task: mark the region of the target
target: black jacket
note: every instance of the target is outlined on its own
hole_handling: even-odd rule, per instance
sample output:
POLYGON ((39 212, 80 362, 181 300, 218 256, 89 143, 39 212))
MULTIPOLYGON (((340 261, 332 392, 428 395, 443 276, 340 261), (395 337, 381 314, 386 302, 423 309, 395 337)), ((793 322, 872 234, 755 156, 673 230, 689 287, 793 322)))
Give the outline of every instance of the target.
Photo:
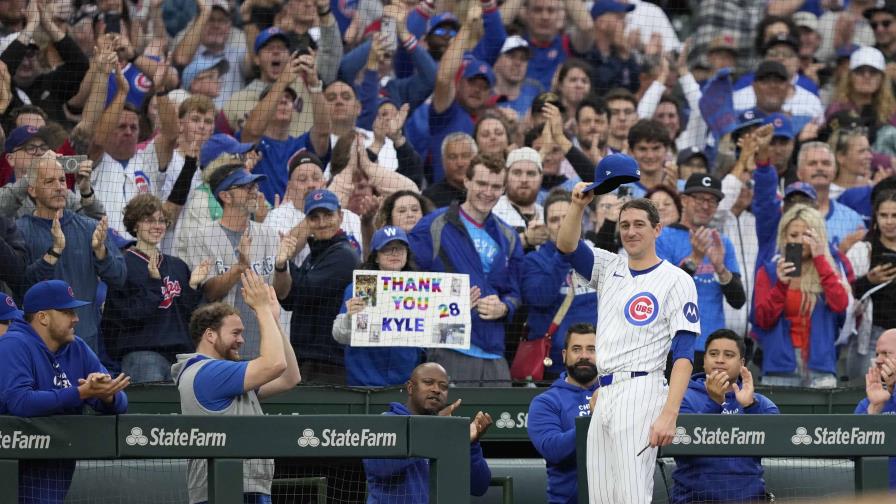
POLYGON ((7 290, 20 303, 23 295, 26 250, 24 237, 18 229, 14 220, 4 216, 0 216, 0 281, 7 284, 7 290))

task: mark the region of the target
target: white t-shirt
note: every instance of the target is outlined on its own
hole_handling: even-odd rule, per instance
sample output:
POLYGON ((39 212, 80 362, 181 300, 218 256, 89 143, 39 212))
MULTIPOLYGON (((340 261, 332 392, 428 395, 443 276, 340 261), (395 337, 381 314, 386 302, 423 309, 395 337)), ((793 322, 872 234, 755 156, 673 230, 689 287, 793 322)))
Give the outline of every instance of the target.
POLYGON ((94 169, 91 176, 91 182, 97 197, 103 202, 109 222, 109 226, 128 238, 133 238, 125 229, 123 223, 123 211, 128 201, 138 194, 147 193, 158 195, 165 173, 160 170, 155 141, 151 141, 143 150, 139 151, 125 164, 113 159, 108 153, 104 153, 99 163, 94 169))
MULTIPOLYGON (((506 194, 501 197, 493 208, 492 213, 513 228, 526 228, 527 226, 523 218, 513 206, 506 194)), ((543 221, 543 207, 536 203, 535 206, 535 220, 543 221)))
MULTIPOLYGON (((265 220, 265 224, 269 226, 278 232, 286 233, 305 219, 305 213, 295 208, 291 201, 281 203, 279 207, 271 210, 265 220)), ((363 253, 363 241, 360 216, 348 210, 342 209, 343 216, 341 228, 346 234, 353 247, 357 247, 359 255, 363 253)), ((296 266, 301 266, 304 261, 310 254, 310 249, 307 244, 296 256, 294 262, 296 266)))

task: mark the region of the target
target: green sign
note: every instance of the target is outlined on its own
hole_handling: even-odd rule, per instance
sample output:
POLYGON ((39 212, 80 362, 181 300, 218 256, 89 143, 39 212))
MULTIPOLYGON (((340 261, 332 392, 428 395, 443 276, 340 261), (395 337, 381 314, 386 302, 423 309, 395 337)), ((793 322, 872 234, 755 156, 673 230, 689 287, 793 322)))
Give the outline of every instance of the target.
POLYGON ((134 458, 194 458, 325 457, 407 457, 407 417, 379 415, 361 415, 337 417, 271 416, 198 416, 166 415, 124 415, 119 417, 117 442, 120 456, 134 458))
POLYGON ((70 458, 86 459, 97 458, 113 458, 116 452, 114 438, 116 418, 109 416, 88 416, 63 416, 32 418, 21 418, 0 416, 0 459, 47 459, 70 458))

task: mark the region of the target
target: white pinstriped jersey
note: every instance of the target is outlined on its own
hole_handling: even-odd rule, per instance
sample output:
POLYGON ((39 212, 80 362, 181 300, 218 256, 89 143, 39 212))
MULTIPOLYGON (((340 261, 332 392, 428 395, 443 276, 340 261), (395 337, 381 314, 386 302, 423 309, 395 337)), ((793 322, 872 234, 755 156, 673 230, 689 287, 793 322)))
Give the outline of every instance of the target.
POLYGON ((598 318, 596 342, 596 364, 600 374, 628 371, 663 371, 672 340, 677 331, 689 331, 699 335, 700 329, 695 281, 679 268, 665 261, 645 272, 632 275, 626 258, 604 250, 592 248, 594 262, 590 283, 598 293, 598 318))

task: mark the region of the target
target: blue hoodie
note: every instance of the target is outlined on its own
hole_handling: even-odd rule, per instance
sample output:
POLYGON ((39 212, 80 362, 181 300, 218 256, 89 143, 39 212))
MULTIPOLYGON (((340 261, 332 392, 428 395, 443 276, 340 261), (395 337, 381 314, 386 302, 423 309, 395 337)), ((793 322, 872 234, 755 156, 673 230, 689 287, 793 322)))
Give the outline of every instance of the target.
MULTIPOLYGON (((674 482, 672 493, 672 503, 676 504, 698 501, 729 502, 740 502, 758 498, 764 498, 765 492, 764 471, 761 464, 761 457, 675 457, 676 467, 672 475, 674 482)), ((754 404, 745 410, 738 402, 733 392, 728 392, 725 397, 725 402, 720 405, 710 398, 705 387, 706 373, 697 373, 692 377, 680 407, 680 414, 779 414, 779 409, 772 401, 760 394, 754 392, 754 404)))
MULTIPOLYGON (((398 504, 425 503, 429 501, 429 458, 410 458, 406 459, 363 459, 367 479, 368 493, 367 504, 398 504)), ((480 443, 477 441, 470 444, 470 495, 481 496, 487 492, 491 478, 491 471, 483 455, 480 443)), ((410 416, 410 412, 403 403, 391 402, 389 411, 383 414, 410 416)))
POLYGON ((528 420, 528 434, 533 445, 546 461, 548 478, 547 495, 549 504, 574 504, 578 501, 576 450, 576 436, 575 421, 577 417, 590 415, 589 402, 593 393, 598 388, 596 384, 586 389, 566 382, 567 373, 563 372, 547 391, 535 397, 529 407, 528 420))
MULTIPOLYGON (((542 338, 551 324, 552 320, 567 294, 573 270, 568 261, 557 251, 555 243, 549 241, 525 256, 521 284, 524 304, 529 306, 527 322, 529 340, 542 338)), ((565 346, 565 339, 568 328, 575 323, 586 322, 596 326, 597 320, 597 293, 586 281, 577 286, 577 290, 566 316, 563 319, 552 339, 552 346, 550 354, 553 364, 549 369, 554 373, 563 371, 562 351, 565 346)))
MULTIPOLYGON (((889 462, 889 488, 892 490, 896 490, 896 457, 890 457, 889 462)), ((896 395, 891 394, 891 398, 884 406, 880 414, 885 415, 896 415, 896 395)), ((869 402, 867 398, 864 398, 857 406, 854 413, 857 414, 867 414, 869 402)))
MULTIPOLYGON (((95 354, 85 342, 77 337, 70 343, 60 348, 55 354, 51 352, 37 333, 24 321, 14 320, 6 334, 0 338, 0 414, 22 417, 32 417, 56 415, 80 415, 85 403, 97 412, 107 414, 121 414, 127 411, 127 397, 123 391, 118 393, 113 404, 108 405, 98 399, 81 400, 77 388, 78 380, 94 372, 108 373, 95 354)), ((68 490, 75 467, 75 460, 47 460, 43 461, 20 461, 19 503, 62 503, 68 490)))

